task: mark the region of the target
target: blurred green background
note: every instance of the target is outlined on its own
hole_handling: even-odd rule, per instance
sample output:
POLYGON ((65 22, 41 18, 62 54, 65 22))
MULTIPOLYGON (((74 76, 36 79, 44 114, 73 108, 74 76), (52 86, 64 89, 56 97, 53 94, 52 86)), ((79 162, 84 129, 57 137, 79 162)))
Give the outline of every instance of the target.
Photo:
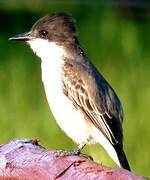
MULTIPOLYGON (((86 1, 44 1, 23 0, 21 1, 13 0, 0 1, 0 133, 0 144, 5 143, 11 139, 20 138, 38 138, 44 146, 50 149, 70 149, 76 146, 60 129, 56 124, 50 111, 48 105, 45 95, 41 79, 40 61, 24 43, 18 42, 11 42, 7 39, 14 35, 28 31, 36 20, 48 13, 64 11, 72 14, 76 20, 79 33, 79 38, 83 48, 92 61, 96 65, 113 87, 122 101, 125 113, 124 128, 124 142, 125 150, 133 171, 144 176, 150 176, 150 83, 150 6, 143 2, 127 3, 127 1, 120 1, 118 4, 113 1, 86 1)), ((116 166, 100 145, 92 145, 85 147, 84 152, 91 155, 96 161, 105 165, 114 167, 116 166)))

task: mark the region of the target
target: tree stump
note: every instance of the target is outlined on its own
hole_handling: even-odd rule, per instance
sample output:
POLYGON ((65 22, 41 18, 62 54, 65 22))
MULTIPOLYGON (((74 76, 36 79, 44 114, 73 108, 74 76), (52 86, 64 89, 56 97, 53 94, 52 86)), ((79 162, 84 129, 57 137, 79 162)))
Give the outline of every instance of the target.
POLYGON ((143 180, 147 178, 137 175, 124 169, 120 168, 112 169, 98 164, 82 155, 76 156, 72 156, 56 157, 55 154, 56 151, 50 151, 46 149, 39 144, 37 140, 15 140, 0 146, 0 180, 52 180, 56 179, 65 180, 102 180, 100 179, 107 180, 143 180))

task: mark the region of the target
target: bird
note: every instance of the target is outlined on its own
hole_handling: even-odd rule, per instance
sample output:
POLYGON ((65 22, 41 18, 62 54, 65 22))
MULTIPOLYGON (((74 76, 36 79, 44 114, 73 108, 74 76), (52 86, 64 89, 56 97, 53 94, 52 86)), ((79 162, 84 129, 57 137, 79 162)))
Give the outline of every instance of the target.
POLYGON ((124 115, 122 104, 113 88, 111 86, 87 56, 80 44, 75 21, 70 13, 62 12, 53 12, 39 19, 32 27, 30 31, 10 38, 9 40, 23 41, 27 43, 38 57, 41 59, 41 74, 48 103, 54 117, 57 123, 60 127, 72 140, 78 144, 77 152, 80 153, 83 148, 86 144, 92 144, 97 143, 101 144, 113 160, 119 167, 129 170, 131 170, 123 148, 123 130, 122 126, 124 115))

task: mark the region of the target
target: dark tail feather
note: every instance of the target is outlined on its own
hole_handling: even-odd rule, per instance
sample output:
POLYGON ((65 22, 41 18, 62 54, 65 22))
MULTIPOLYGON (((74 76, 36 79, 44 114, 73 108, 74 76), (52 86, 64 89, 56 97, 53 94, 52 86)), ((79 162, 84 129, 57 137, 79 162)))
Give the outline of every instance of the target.
POLYGON ((118 157, 121 167, 127 170, 131 171, 131 169, 129 165, 128 161, 125 154, 123 150, 124 149, 120 147, 119 144, 115 144, 117 145, 114 145, 114 147, 118 156, 118 157))

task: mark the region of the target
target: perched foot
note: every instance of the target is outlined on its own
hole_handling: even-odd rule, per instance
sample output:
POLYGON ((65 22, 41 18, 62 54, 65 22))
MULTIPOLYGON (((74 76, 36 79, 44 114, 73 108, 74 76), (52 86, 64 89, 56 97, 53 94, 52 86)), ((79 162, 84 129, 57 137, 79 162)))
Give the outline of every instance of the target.
POLYGON ((80 155, 88 159, 88 160, 92 160, 94 159, 90 156, 85 154, 81 154, 81 149, 78 148, 71 150, 59 150, 55 151, 55 155, 54 153, 55 157, 63 157, 67 156, 80 155))
MULTIPOLYGON (((73 150, 59 150, 55 151, 55 157, 71 156, 74 155, 80 155, 81 151, 85 146, 92 138, 91 135, 87 140, 87 141, 80 144, 79 144, 78 148, 77 148, 73 150)), ((85 154, 81 154, 82 156, 88 158, 89 160, 93 160, 93 158, 92 157, 85 154)))
POLYGON ((68 156, 75 155, 79 155, 81 151, 81 149, 77 148, 76 149, 70 150, 59 150, 55 151, 55 156, 58 157, 68 156))

